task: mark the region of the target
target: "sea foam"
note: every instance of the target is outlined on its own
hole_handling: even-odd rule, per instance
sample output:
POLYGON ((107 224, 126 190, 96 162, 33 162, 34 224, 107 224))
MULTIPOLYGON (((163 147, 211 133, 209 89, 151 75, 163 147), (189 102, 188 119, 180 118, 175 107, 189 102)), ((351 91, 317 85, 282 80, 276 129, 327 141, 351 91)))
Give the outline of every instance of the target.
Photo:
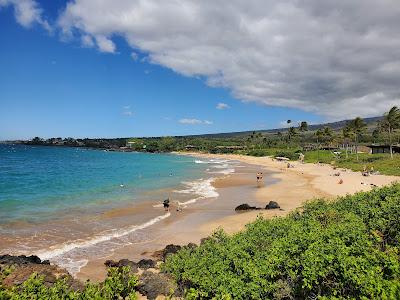
POLYGON ((81 239, 49 247, 48 249, 42 250, 37 252, 37 255, 43 260, 51 259, 64 254, 72 250, 80 248, 86 248, 104 242, 127 235, 141 229, 144 229, 160 221, 169 217, 170 213, 168 213, 154 218, 142 224, 138 225, 134 225, 127 227, 104 232, 97 234, 90 238, 86 239, 81 239))

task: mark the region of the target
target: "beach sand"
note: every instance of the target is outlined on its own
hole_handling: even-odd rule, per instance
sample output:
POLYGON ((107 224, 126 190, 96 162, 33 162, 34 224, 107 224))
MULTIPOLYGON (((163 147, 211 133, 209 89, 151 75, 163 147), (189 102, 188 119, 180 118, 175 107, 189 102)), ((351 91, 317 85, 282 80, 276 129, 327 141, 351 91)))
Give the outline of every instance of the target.
POLYGON ((361 191, 367 191, 373 188, 371 184, 378 186, 387 185, 400 179, 394 176, 375 175, 367 177, 362 176, 360 172, 353 172, 349 170, 334 170, 330 165, 308 164, 302 164, 298 162, 290 162, 295 167, 287 169, 287 163, 279 162, 268 157, 253 157, 237 155, 217 155, 193 153, 178 153, 182 155, 191 155, 207 159, 216 158, 240 161, 244 164, 232 174, 218 178, 213 184, 219 194, 219 198, 202 200, 185 209, 181 212, 171 211, 172 216, 149 228, 151 239, 145 242, 127 246, 119 249, 110 256, 90 261, 76 276, 83 280, 90 279, 95 281, 104 279, 106 272, 104 265, 105 259, 117 260, 125 258, 135 261, 144 258, 150 258, 154 251, 162 249, 169 244, 176 244, 199 243, 201 238, 206 237, 218 228, 222 228, 227 232, 231 234, 242 230, 246 224, 256 219, 259 214, 267 218, 283 216, 302 205, 305 201, 316 198, 332 198, 361 191), (263 208, 271 200, 278 202, 282 210, 260 210, 238 213, 234 211, 235 206, 245 203, 263 208), (257 185, 255 176, 257 172, 264 172, 264 183, 261 187, 257 185), (339 171, 341 176, 332 176, 339 171), (344 184, 337 184, 341 178, 344 184))

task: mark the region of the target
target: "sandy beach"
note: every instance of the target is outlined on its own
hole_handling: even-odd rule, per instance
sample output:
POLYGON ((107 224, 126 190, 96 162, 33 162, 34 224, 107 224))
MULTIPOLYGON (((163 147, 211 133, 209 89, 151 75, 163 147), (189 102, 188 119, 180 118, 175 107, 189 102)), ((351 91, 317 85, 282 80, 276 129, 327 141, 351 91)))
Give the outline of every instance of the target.
POLYGON ((316 198, 333 198, 361 191, 367 191, 376 186, 382 186, 399 181, 399 177, 382 175, 362 176, 360 172, 340 169, 334 170, 330 165, 312 164, 302 164, 298 162, 291 162, 294 168, 287 168, 287 163, 277 161, 268 157, 254 157, 238 155, 219 155, 192 153, 179 153, 179 155, 190 155, 204 159, 225 159, 238 161, 242 163, 241 167, 236 169, 235 173, 219 177, 213 184, 219 194, 218 198, 199 201, 180 212, 171 209, 171 217, 158 223, 149 229, 151 239, 144 242, 126 246, 117 250, 111 256, 91 261, 76 274, 79 279, 102 280, 105 275, 104 259, 111 259, 118 260, 124 258, 132 260, 138 260, 142 258, 151 258, 152 253, 163 248, 169 244, 176 244, 199 243, 200 239, 209 235, 218 228, 222 228, 229 233, 234 233, 243 229, 246 224, 252 221, 259 215, 269 218, 283 216, 302 205, 305 201, 316 198), (271 200, 278 202, 282 209, 268 210, 260 210, 237 213, 233 210, 238 204, 247 203, 254 206, 263 207, 271 200), (256 184, 256 172, 264 172, 264 182, 261 186, 256 184), (339 172, 341 176, 333 176, 339 172), (339 184, 340 179, 343 183, 339 184))

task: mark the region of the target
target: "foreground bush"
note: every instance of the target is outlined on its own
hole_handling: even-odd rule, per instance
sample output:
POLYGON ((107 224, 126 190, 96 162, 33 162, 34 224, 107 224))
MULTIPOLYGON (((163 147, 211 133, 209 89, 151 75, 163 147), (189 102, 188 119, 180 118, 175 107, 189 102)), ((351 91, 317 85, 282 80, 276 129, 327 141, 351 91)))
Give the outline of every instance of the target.
POLYGON ((187 298, 200 299, 327 299, 400 299, 400 220, 400 184, 393 186, 341 198, 334 202, 316 200, 306 204, 302 211, 293 212, 289 217, 267 220, 260 218, 248 225, 245 231, 231 236, 226 235, 223 231, 218 231, 196 249, 184 249, 167 259, 163 269, 172 274, 180 285, 186 289, 187 298))
MULTIPOLYGON (((51 287, 44 285, 43 278, 34 273, 31 277, 20 286, 15 286, 11 288, 6 288, 0 282, 0 299, 3 300, 8 299, 12 300, 39 299, 47 299, 51 300, 66 299, 91 299, 95 300, 106 299, 128 299, 132 300, 136 298, 135 288, 137 284, 137 277, 130 275, 130 270, 128 266, 123 268, 110 268, 108 271, 108 275, 104 282, 96 284, 87 283, 82 291, 74 291, 69 288, 66 279, 60 279, 51 287)), ((13 270, 5 270, 2 277, 6 276, 7 274, 13 270)))

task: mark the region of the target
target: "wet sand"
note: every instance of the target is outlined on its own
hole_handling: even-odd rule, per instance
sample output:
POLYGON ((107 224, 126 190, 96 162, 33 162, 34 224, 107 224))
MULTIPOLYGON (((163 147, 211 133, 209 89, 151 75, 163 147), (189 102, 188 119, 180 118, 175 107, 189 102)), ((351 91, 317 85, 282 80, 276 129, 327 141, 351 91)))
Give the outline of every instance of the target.
POLYGON ((141 243, 131 244, 119 249, 109 256, 90 261, 76 276, 81 279, 102 280, 105 274, 104 260, 109 259, 118 260, 124 258, 135 260, 150 258, 152 253, 163 248, 168 244, 186 244, 190 242, 199 243, 200 239, 209 235, 218 228, 222 228, 229 233, 234 233, 243 229, 246 224, 254 220, 259 215, 269 218, 283 216, 302 205, 305 201, 315 198, 332 198, 361 191, 366 191, 372 188, 371 184, 382 186, 399 180, 399 177, 378 175, 363 177, 360 173, 347 170, 333 170, 331 166, 325 165, 292 163, 294 168, 287 169, 286 163, 277 161, 267 157, 253 157, 233 155, 216 155, 192 153, 185 154, 208 159, 214 158, 235 160, 243 162, 242 168, 237 168, 235 173, 217 179, 213 184, 219 194, 219 198, 202 200, 179 212, 171 210, 171 217, 160 222, 148 229, 149 239, 141 243), (282 210, 261 210, 237 213, 233 210, 238 204, 246 203, 263 208, 271 200, 278 202, 282 210), (261 186, 256 183, 255 173, 264 171, 264 182, 261 186), (337 172, 341 172, 340 178, 332 175, 337 172), (343 184, 338 184, 339 179, 343 179, 343 184))
MULTIPOLYGON (((274 177, 274 174, 266 169, 251 165, 242 165, 237 168, 235 173, 228 175, 219 177, 213 184, 219 194, 218 198, 203 199, 184 208, 182 212, 177 212, 175 206, 170 209, 172 216, 146 229, 147 241, 128 245, 115 251, 112 255, 106 256, 99 259, 89 261, 87 265, 81 269, 77 276, 79 279, 103 280, 106 270, 104 266, 104 260, 109 259, 118 260, 124 258, 132 260, 139 260, 143 258, 151 258, 153 252, 162 249, 169 244, 186 244, 190 242, 199 243, 201 238, 205 237, 214 231, 218 226, 206 232, 204 229, 207 224, 211 224, 227 217, 238 214, 234 211, 235 207, 243 203, 248 203, 252 205, 264 207, 267 203, 263 203, 257 198, 257 194, 260 190, 265 189, 276 184, 280 180, 274 177), (264 171, 264 181, 262 187, 256 184, 255 174, 260 171, 264 171)), ((158 208, 162 212, 162 208, 158 208)))

